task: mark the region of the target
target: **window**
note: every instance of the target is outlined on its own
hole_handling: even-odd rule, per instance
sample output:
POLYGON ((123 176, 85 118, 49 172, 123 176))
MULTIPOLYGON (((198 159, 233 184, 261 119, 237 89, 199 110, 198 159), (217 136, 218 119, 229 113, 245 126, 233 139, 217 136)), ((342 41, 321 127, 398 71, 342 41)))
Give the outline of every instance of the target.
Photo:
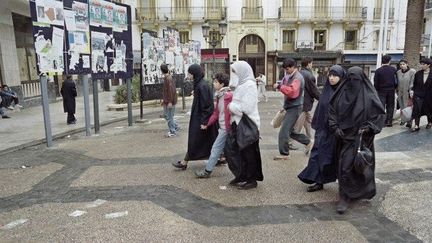
POLYGON ((189 4, 189 0, 175 0, 175 5, 174 3, 175 10, 175 18, 178 20, 187 20, 189 17, 189 13, 190 9, 189 4))
POLYGON ((353 30, 349 30, 345 31, 345 50, 352 50, 356 49, 357 35, 357 31, 353 30))
POLYGON ((283 47, 282 46, 283 51, 294 51, 295 35, 295 30, 283 30, 283 37, 282 41, 283 47))
POLYGON ((326 50, 326 30, 315 30, 314 33, 314 38, 315 50, 326 50))
POLYGON ((182 43, 188 43, 189 41, 189 31, 179 31, 180 41, 182 43))
POLYGON ((297 1, 295 0, 283 0, 282 4, 281 13, 281 18, 296 18, 298 10, 297 9, 297 1))
POLYGON ((325 18, 329 17, 328 8, 329 7, 328 0, 314 0, 314 17, 317 18, 325 18))
POLYGON ((356 17, 361 16, 361 10, 359 0, 346 0, 345 12, 347 16, 345 17, 356 17))

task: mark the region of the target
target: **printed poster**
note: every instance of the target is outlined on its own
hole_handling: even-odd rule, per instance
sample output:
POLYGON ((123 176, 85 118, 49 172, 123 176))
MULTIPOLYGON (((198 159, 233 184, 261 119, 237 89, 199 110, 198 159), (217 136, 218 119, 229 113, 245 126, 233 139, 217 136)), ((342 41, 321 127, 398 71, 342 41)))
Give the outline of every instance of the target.
POLYGON ((102 22, 102 26, 111 28, 113 27, 114 13, 114 4, 110 2, 104 1, 102 1, 102 8, 101 6, 102 12, 102 16, 101 14, 102 22))
POLYGON ((128 26, 127 17, 127 8, 122 6, 116 5, 114 5, 114 14, 113 27, 113 31, 119 32, 126 31, 128 26))
POLYGON ((92 71, 93 73, 102 72, 108 72, 108 69, 107 58, 105 55, 106 46, 110 40, 109 34, 93 31, 91 32, 92 40, 91 38, 92 54, 92 71))
POLYGON ((102 24, 102 1, 96 0, 89 0, 90 8, 90 25, 95 26, 101 26, 102 24))
POLYGON ((44 23, 54 25, 58 25, 63 26, 64 20, 63 7, 63 3, 62 1, 52 0, 35 0, 37 22, 42 23, 44 23))
POLYGON ((35 48, 38 59, 39 70, 41 73, 56 72, 63 72, 64 68, 63 49, 63 37, 64 33, 63 29, 53 27, 51 36, 46 35, 42 29, 35 36, 35 48))
POLYGON ((86 31, 90 30, 89 29, 88 9, 88 4, 79 2, 73 2, 72 7, 73 12, 74 10, 75 16, 75 25, 77 30, 86 31))

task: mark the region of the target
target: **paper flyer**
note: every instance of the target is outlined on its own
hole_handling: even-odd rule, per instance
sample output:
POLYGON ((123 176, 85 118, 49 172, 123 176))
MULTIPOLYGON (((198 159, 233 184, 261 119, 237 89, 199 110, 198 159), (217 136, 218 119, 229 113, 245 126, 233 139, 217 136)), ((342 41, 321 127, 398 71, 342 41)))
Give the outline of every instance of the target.
POLYGON ((102 26, 111 28, 113 27, 114 11, 114 4, 110 2, 104 1, 101 2, 102 6, 101 8, 102 12, 101 18, 102 22, 102 26))
POLYGON ((75 21, 76 29, 83 31, 88 31, 89 29, 88 9, 88 5, 84 3, 78 2, 73 2, 72 7, 73 12, 74 10, 75 16, 75 21))
POLYGON ((63 26, 64 22, 63 3, 62 1, 50 0, 35 0, 36 9, 37 21, 37 22, 55 25, 58 25, 63 26))
POLYGON ((70 10, 64 10, 64 17, 66 28, 69 31, 74 31, 76 30, 75 17, 75 12, 70 10))
POLYGON ((94 26, 98 26, 102 25, 102 6, 101 1, 97 0, 89 0, 90 8, 90 25, 94 26))
POLYGON ((90 56, 86 55, 82 55, 83 64, 83 68, 90 68, 90 56))
POLYGON ((122 6, 116 5, 114 5, 114 16, 113 27, 113 31, 120 32, 127 30, 128 25, 127 18, 127 8, 122 6))

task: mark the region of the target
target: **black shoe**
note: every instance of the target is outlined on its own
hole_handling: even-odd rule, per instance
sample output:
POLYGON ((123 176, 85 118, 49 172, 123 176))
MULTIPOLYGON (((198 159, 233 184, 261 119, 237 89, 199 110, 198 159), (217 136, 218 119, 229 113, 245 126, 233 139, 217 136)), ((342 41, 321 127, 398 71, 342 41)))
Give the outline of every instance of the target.
POLYGON ((405 122, 400 122, 400 126, 406 125, 405 124, 405 122))
POLYGON ((220 166, 228 164, 227 163, 226 159, 218 159, 217 164, 216 162, 216 166, 220 166))
POLYGON ((187 164, 182 164, 181 161, 176 161, 178 162, 173 162, 172 165, 177 168, 184 170, 188 169, 187 168, 187 164))
POLYGON ((257 186, 257 182, 255 181, 251 181, 249 182, 240 182, 236 184, 238 185, 236 185, 238 189, 244 190, 248 190, 254 188, 258 187, 257 186))
POLYGON ((386 127, 392 127, 394 125, 392 123, 388 123, 387 122, 386 127))
POLYGON ((70 122, 67 122, 67 125, 72 125, 77 123, 74 121, 70 122))
POLYGON ((313 192, 321 190, 323 190, 323 184, 316 183, 315 185, 310 186, 307 188, 307 192, 313 192))
POLYGON ((430 124, 427 124, 425 128, 428 129, 430 129, 432 126, 432 124, 428 123, 430 124))
POLYGON ((236 178, 235 178, 229 182, 230 187, 231 186, 235 186, 238 182, 239 184, 240 180, 236 178))
POLYGON ((406 126, 407 128, 411 128, 412 126, 413 125, 409 122, 407 122, 406 126))
POLYGON ((6 116, 8 115, 3 115, 2 118, 5 119, 12 118, 8 116, 6 116))
POLYGON ((349 204, 349 198, 348 198, 345 196, 340 196, 337 206, 337 211, 339 214, 343 214, 347 211, 349 204))

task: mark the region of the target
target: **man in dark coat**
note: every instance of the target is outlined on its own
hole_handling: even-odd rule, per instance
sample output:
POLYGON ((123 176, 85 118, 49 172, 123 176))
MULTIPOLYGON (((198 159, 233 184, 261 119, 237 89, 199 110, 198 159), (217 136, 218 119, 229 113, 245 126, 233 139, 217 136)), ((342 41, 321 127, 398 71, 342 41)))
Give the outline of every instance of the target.
POLYGON ((382 58, 382 66, 376 70, 374 77, 374 84, 375 88, 384 107, 386 112, 386 118, 385 123, 387 127, 391 127, 392 123, 395 105, 395 94, 397 85, 396 72, 397 72, 396 67, 390 66, 391 56, 389 55, 384 55, 382 58))
POLYGON ((193 96, 194 96, 192 105, 189 125, 188 142, 188 149, 185 158, 181 161, 174 162, 172 165, 177 168, 185 170, 187 167, 188 160, 195 160, 206 159, 209 157, 213 143, 217 136, 217 127, 215 126, 206 127, 214 109, 213 96, 213 92, 208 83, 204 78, 204 74, 199 64, 193 64, 188 69, 188 77, 193 80, 194 91, 193 96))
POLYGON ((67 118, 67 124, 69 125, 74 124, 76 123, 76 119, 74 115, 76 111, 76 103, 75 98, 77 95, 76 87, 75 83, 72 79, 71 75, 66 75, 66 79, 63 83, 60 91, 63 98, 63 103, 64 113, 68 113, 67 118))
POLYGON ((362 69, 359 67, 351 67, 347 73, 347 79, 338 86, 330 101, 329 112, 329 124, 330 130, 336 135, 336 154, 339 165, 338 171, 339 191, 339 201, 337 207, 337 212, 341 214, 345 213, 351 199, 370 199, 374 197, 376 193, 376 188, 374 174, 375 165, 374 146, 373 142, 375 135, 380 132, 384 124, 384 118, 385 111, 376 91, 362 69), (362 132, 363 146, 368 148, 373 153, 371 166, 368 166, 362 173, 355 170, 354 163, 360 138, 360 132, 362 132))
POLYGON ((312 120, 312 128, 315 129, 315 142, 311 152, 307 167, 297 176, 303 182, 309 184, 315 184, 307 188, 308 193, 324 189, 323 188, 324 184, 334 182, 337 177, 337 166, 335 153, 334 148, 335 150, 336 141, 333 133, 330 132, 328 120, 329 102, 336 89, 345 79, 345 71, 340 65, 335 65, 330 68, 328 81, 324 84, 324 88, 312 120))
MULTIPOLYGON (((302 69, 301 67, 300 73, 303 77, 305 82, 304 97, 303 108, 302 112, 299 116, 295 125, 294 124, 294 129, 297 133, 301 133, 302 128, 304 127, 306 135, 310 138, 312 138, 311 126, 312 118, 311 110, 312 110, 314 99, 319 100, 320 94, 316 85, 316 80, 311 70, 313 60, 309 57, 305 57, 301 62, 302 69)), ((308 152, 310 151, 305 151, 308 152)))
POLYGON ((432 125, 432 76, 430 68, 432 64, 432 60, 428 58, 424 58, 420 62, 422 69, 417 72, 414 77, 413 87, 409 95, 413 98, 413 110, 412 117, 415 121, 415 125, 412 129, 412 131, 419 131, 419 125, 421 116, 426 115, 428 122, 426 129, 430 129, 432 125))

